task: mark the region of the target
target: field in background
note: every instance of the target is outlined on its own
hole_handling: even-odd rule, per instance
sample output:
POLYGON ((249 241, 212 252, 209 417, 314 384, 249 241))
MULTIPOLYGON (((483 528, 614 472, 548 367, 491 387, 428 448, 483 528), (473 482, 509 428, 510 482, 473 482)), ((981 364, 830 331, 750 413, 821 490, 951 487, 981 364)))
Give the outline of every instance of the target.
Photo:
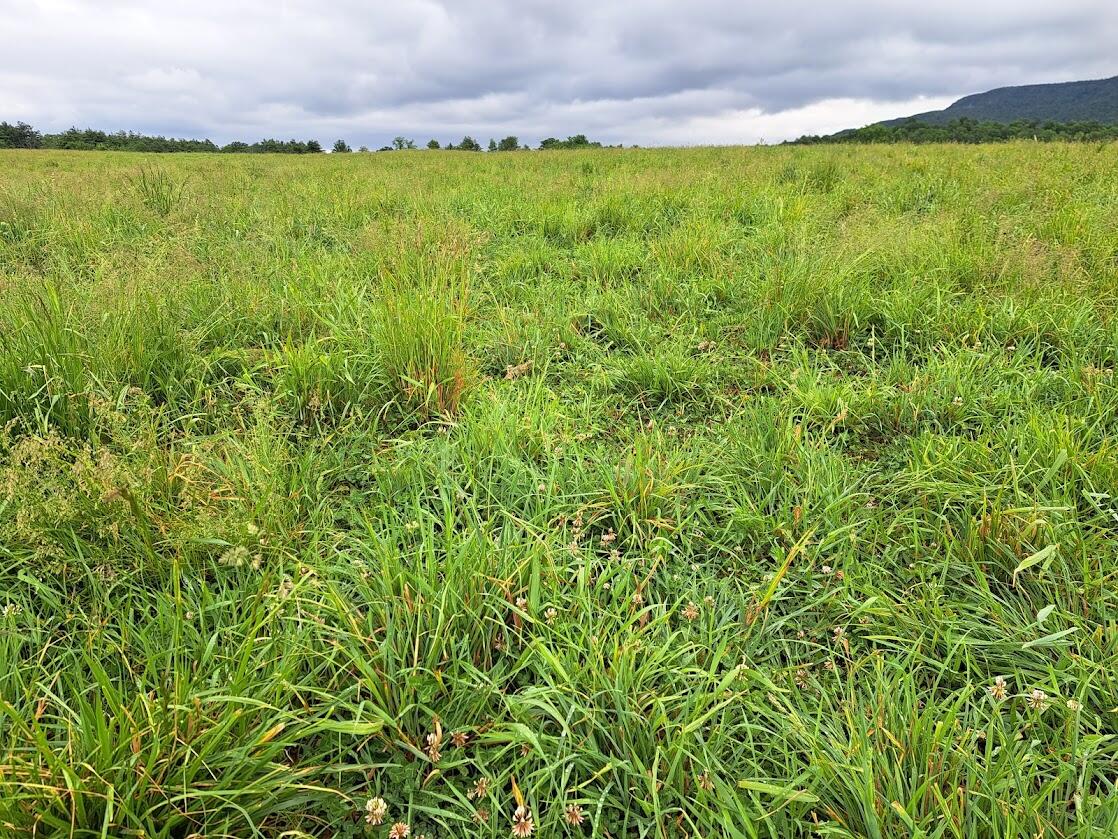
POLYGON ((508 837, 521 799, 538 837, 1106 837, 1118 832, 1118 391, 1118 146, 1013 144, 995 147, 784 148, 481 154, 410 152, 304 158, 0 152, 0 836, 387 836, 393 822, 408 822, 412 837, 508 837), (368 800, 386 802, 384 824, 367 824, 368 800))

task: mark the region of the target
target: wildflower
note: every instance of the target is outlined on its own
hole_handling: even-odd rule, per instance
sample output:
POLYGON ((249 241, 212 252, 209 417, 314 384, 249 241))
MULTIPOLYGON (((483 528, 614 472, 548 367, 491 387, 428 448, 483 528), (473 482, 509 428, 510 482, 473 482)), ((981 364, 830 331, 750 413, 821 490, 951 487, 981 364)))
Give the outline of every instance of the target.
POLYGON ((242 546, 236 546, 225 551, 218 560, 220 564, 230 567, 239 568, 246 564, 249 560, 249 553, 248 549, 242 546))
POLYGON ((440 751, 442 737, 440 732, 432 732, 427 735, 426 740, 427 746, 426 750, 431 762, 436 764, 441 758, 441 749, 440 751))
POLYGON ((464 748, 467 744, 469 737, 468 733, 460 731, 454 731, 451 736, 451 740, 453 745, 458 748, 464 748))
POLYGON ((963 404, 963 400, 961 396, 957 396, 952 400, 952 404, 956 406, 960 406, 963 404))
POLYGON ((553 624, 558 614, 558 610, 553 607, 549 607, 545 612, 545 617, 548 624, 553 624))
POLYGON ((478 808, 473 814, 473 820, 478 824, 484 824, 488 822, 490 815, 488 809, 484 808, 478 808))
POLYGON ((410 834, 410 825, 403 822, 398 822, 393 824, 388 834, 389 839, 406 839, 410 834))
POLYGON ((528 599, 523 597, 516 598, 515 604, 517 608, 523 611, 527 611, 529 603, 528 599))
POLYGON ((697 605, 693 602, 689 602, 686 607, 682 611, 682 616, 689 621, 693 621, 697 619, 700 613, 697 605))
POLYGON ((481 799, 486 795, 489 789, 489 779, 483 776, 476 781, 473 788, 468 794, 468 798, 473 799, 481 799))
POLYGON ((585 816, 584 812, 580 806, 576 804, 571 804, 566 807, 565 812, 565 819, 568 824, 572 826, 578 826, 583 823, 585 816))
POLYGON ((1069 699, 1065 702, 1068 709, 1074 712, 1081 710, 1082 706, 1080 702, 1075 699, 1069 699))
POLYGON ((1029 706, 1035 710, 1042 711, 1048 707, 1048 698, 1046 693, 1039 689, 1034 689, 1029 696, 1027 701, 1029 706))
POLYGON ((697 781, 698 786, 703 790, 709 792, 713 790, 714 786, 713 780, 708 773, 704 771, 698 776, 697 781))
POLYGON ((521 757, 528 757, 532 752, 532 745, 526 742, 522 744, 521 749, 521 757))
POLYGON ((806 689, 809 685, 809 677, 807 669, 802 667, 797 669, 794 675, 794 681, 797 686, 802 689, 806 689))
POLYGON ((828 565, 822 565, 821 568, 821 572, 826 575, 832 574, 832 567, 828 565))
POLYGON ((609 544, 615 541, 617 537, 615 532, 611 528, 609 531, 601 536, 601 544, 609 544))
POLYGON ((643 594, 639 590, 632 595, 631 601, 633 605, 639 607, 645 602, 643 594))
POLYGON ((537 488, 539 493, 545 493, 547 488, 545 483, 540 483, 537 488))
POLYGON ((709 608, 713 608, 715 604, 715 597, 707 595, 709 596, 704 597, 704 604, 709 608))
POLYGON ((365 819, 367 824, 374 825, 380 825, 386 816, 388 808, 386 803, 381 797, 375 797, 368 800, 365 806, 366 814, 365 819))
POLYGON ((1005 677, 998 675, 993 682, 995 683, 988 688, 989 695, 995 700, 1000 702, 1005 700, 1007 693, 1007 683, 1005 677))
POLYGON ((517 807, 513 817, 512 835, 521 839, 531 836, 534 831, 534 823, 529 809, 522 805, 517 807))

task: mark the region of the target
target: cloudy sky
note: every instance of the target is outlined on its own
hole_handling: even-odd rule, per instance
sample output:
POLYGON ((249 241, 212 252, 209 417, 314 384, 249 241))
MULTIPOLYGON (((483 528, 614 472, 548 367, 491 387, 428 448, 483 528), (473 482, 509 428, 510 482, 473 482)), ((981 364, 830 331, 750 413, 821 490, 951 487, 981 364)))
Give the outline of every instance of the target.
POLYGON ((1003 85, 1104 77, 1118 74, 1118 0, 768 0, 267 0, 0 0, 0 119, 23 120, 50 132, 74 125, 226 140, 292 136, 378 147, 395 135, 455 141, 468 132, 482 141, 514 133, 524 142, 581 132, 604 142, 647 145, 749 143, 831 131, 944 106, 961 95, 1003 85))

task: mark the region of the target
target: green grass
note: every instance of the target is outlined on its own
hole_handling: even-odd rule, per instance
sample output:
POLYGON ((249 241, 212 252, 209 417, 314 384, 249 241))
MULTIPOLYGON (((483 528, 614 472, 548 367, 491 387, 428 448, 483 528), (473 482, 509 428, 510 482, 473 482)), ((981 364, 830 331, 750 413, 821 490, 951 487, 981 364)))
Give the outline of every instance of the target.
POLYGON ((0 835, 90 837, 384 837, 398 820, 416 837, 508 837, 520 795, 540 837, 1106 837, 1118 835, 1118 627, 1118 145, 775 148, 461 155, 422 152, 309 158, 4 152, 0 163, 0 835), (365 824, 366 801, 385 799, 386 823, 365 824))

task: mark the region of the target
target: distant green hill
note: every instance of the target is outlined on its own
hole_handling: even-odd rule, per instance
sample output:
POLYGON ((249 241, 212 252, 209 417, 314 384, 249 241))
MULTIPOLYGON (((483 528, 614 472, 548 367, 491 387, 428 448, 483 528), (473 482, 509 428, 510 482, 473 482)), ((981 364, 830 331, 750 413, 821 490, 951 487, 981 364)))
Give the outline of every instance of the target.
POLYGON ((979 143, 1021 139, 1104 142, 1118 139, 1118 80, 1117 76, 1108 79, 1006 87, 964 97, 945 109, 881 122, 824 136, 806 135, 790 142, 797 144, 837 143, 925 143, 948 142, 979 143))
POLYGON ((894 126, 911 119, 931 124, 944 124, 965 118, 983 122, 1011 123, 1016 122, 1088 122, 1118 124, 1118 75, 1107 79, 1005 87, 963 97, 944 110, 926 112, 909 117, 885 121, 881 125, 894 126))

